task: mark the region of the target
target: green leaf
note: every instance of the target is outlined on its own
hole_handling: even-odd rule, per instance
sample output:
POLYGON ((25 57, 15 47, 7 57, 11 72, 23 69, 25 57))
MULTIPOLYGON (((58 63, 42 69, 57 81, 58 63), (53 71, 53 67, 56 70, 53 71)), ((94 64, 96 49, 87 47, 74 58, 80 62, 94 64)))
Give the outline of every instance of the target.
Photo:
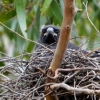
POLYGON ((12 10, 8 12, 7 13, 3 11, 3 12, 0 13, 0 22, 5 22, 14 17, 16 14, 15 10, 12 10))
POLYGON ((25 8, 26 4, 26 0, 15 0, 15 3, 17 15, 18 20, 22 33, 25 38, 27 38, 27 33, 25 32, 27 28, 26 21, 25 8))
POLYGON ((42 8, 42 14, 44 14, 46 12, 50 5, 52 1, 53 0, 45 0, 42 8))
POLYGON ((4 62, 0 62, 0 67, 4 66, 5 65, 4 62))
POLYGON ((36 26, 39 30, 40 26, 40 5, 37 9, 36 16, 36 26))
POLYGON ((57 19, 58 19, 58 20, 61 24, 62 22, 63 17, 60 9, 58 3, 54 0, 53 0, 51 4, 51 7, 52 11, 57 19))
MULTIPOLYGON (((28 32, 28 37, 30 40, 34 40, 34 35, 36 35, 36 34, 34 34, 34 33, 37 33, 35 32, 34 27, 31 27, 29 32, 28 32), (34 33, 33 33, 34 32, 34 33)), ((35 43, 32 43, 32 42, 28 42, 28 45, 27 45, 27 52, 33 52, 33 49, 35 45, 35 43)))
POLYGON ((13 0, 2 0, 2 2, 8 4, 9 3, 13 3, 13 0))
POLYGON ((25 43, 26 41, 19 37, 17 37, 17 43, 16 41, 17 47, 16 49, 21 53, 24 53, 22 52, 26 51, 26 47, 27 43, 25 43))
POLYGON ((60 0, 60 3, 62 14, 64 14, 64 4, 63 0, 60 0))

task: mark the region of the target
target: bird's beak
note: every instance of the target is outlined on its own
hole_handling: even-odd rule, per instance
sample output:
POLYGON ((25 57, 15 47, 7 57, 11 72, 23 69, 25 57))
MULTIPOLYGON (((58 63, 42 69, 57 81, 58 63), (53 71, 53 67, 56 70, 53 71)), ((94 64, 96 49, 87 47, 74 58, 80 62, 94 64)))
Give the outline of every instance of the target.
MULTIPOLYGON (((47 32, 43 35, 46 36, 49 34, 52 34, 47 32)), ((57 36, 57 34, 53 32, 53 34, 52 32, 53 36, 57 36)))
POLYGON ((45 36, 49 36, 49 35, 53 36, 57 36, 57 34, 55 33, 53 28, 51 27, 50 26, 47 30, 47 32, 43 35, 45 36))
POLYGON ((47 32, 43 35, 46 36, 48 33, 47 32))
POLYGON ((56 32, 55 34, 54 32, 54 36, 57 36, 56 32))

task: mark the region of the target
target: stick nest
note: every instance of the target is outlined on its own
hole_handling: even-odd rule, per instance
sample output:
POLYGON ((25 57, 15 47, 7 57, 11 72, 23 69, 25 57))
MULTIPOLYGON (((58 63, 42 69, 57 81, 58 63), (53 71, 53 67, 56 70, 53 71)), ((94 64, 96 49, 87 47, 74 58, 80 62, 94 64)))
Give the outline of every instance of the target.
MULTIPOLYGON (((45 96, 47 95, 45 92, 45 87, 49 87, 51 85, 56 83, 50 83, 46 84, 45 82, 47 77, 46 72, 50 65, 51 61, 53 57, 53 52, 51 52, 41 47, 41 50, 39 47, 35 52, 31 53, 33 54, 25 53, 17 57, 8 57, 6 56, 1 59, 0 60, 0 61, 4 62, 5 60, 5 66, 1 67, 0 68, 0 100, 45 100, 45 96), (24 58, 26 55, 31 56, 29 60, 28 61, 24 60, 24 58)), ((80 92, 75 91, 70 89, 70 87, 68 90, 63 88, 55 88, 53 92, 53 90, 51 90, 52 95, 56 95, 58 96, 60 100, 99 100, 100 98, 100 93, 87 93, 83 91, 82 90, 86 89, 93 90, 100 90, 100 56, 93 54, 93 52, 88 58, 86 52, 84 55, 84 51, 80 50, 81 49, 76 50, 72 49, 68 49, 67 51, 61 67, 62 68, 58 69, 57 70, 57 77, 53 78, 56 79, 58 84, 63 83, 68 85, 74 88, 80 89, 81 88, 81 91, 80 92), (60 72, 60 75, 58 75, 59 74, 60 72)), ((54 51, 54 49, 50 48, 51 49, 54 51)))

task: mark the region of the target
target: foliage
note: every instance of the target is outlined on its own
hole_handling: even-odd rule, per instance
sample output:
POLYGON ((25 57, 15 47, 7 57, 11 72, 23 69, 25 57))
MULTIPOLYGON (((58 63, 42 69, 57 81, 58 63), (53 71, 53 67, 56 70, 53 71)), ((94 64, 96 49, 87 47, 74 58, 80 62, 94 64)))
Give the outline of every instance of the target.
MULTIPOLYGON (((61 25, 62 20, 63 16, 63 10, 64 6, 63 4, 63 0, 0 0, 0 22, 4 23, 7 26, 11 29, 17 32, 26 38, 37 41, 39 37, 40 31, 40 27, 43 25, 52 24, 56 25, 60 27, 61 25)), ((92 49, 97 47, 100 46, 100 37, 96 35, 100 35, 97 32, 90 23, 86 17, 86 13, 85 8, 83 4, 83 1, 86 2, 87 0, 77 0, 77 7, 78 7, 84 10, 76 16, 75 21, 73 27, 72 37, 78 37, 83 36, 83 38, 77 38, 74 40, 72 41, 79 45, 79 46, 83 44, 88 40, 90 40, 84 46, 85 50, 87 48, 92 49)), ((0 26, 0 51, 5 53, 9 55, 10 56, 15 56, 19 54, 19 53, 28 52, 32 52, 34 48, 35 44, 27 41, 26 40, 21 38, 12 32, 1 25, 0 26)), ((100 1, 98 0, 89 0, 88 6, 88 10, 90 17, 90 18, 97 28, 99 31, 100 29, 100 17, 99 19, 100 13, 100 1)))

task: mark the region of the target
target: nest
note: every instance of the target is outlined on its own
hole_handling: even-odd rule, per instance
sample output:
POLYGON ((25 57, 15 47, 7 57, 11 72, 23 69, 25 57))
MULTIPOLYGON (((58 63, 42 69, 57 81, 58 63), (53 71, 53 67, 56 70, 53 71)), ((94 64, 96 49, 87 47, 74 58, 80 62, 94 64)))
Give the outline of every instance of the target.
MULTIPOLYGON (((51 84, 55 85, 56 84, 60 85, 62 84, 69 87, 67 89, 63 87, 55 88, 55 92, 53 91, 51 91, 52 95, 57 95, 59 98, 59 100, 99 100, 100 98, 100 96, 98 92, 100 89, 100 56, 94 56, 94 54, 90 54, 92 55, 88 57, 86 53, 83 51, 79 49, 77 50, 72 49, 68 49, 66 53, 60 69, 57 69, 57 73, 60 73, 59 77, 56 78, 57 82, 58 83, 45 83, 47 77, 45 73, 50 65, 51 61, 53 57, 54 53, 49 51, 44 48, 41 47, 31 54, 27 53, 26 53, 14 58, 5 57, 1 59, 0 60, 0 61, 4 61, 6 62, 6 66, 0 68, 1 77, 0 88, 0 100, 45 100, 45 96, 47 95, 45 92, 45 87, 50 85, 51 84), (24 60, 24 56, 26 56, 27 55, 32 57, 28 60, 29 61, 24 60), (93 92, 88 92, 91 91, 93 92)), ((53 49, 52 49, 53 51, 55 50, 53 49)))

